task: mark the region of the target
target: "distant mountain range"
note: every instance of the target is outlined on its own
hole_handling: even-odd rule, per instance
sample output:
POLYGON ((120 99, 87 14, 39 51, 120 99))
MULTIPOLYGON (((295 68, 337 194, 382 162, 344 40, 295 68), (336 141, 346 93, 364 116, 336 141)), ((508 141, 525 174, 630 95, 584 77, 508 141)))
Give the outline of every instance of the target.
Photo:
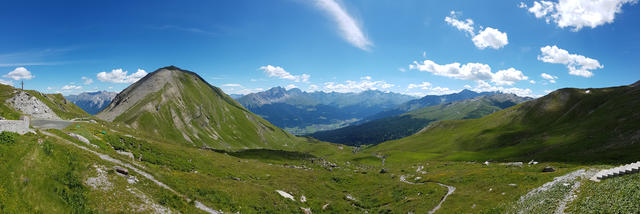
MULTIPOLYGON (((465 119, 478 118, 532 99, 517 96, 512 94, 494 94, 492 95, 486 95, 464 100, 420 108, 403 114, 375 120, 334 130, 317 132, 309 135, 317 139, 330 142, 355 146, 367 144, 377 144, 385 141, 399 139, 414 134, 426 126, 433 121, 444 120, 465 119)), ((439 101, 456 96, 445 95, 440 97, 439 101)), ((469 96, 473 94, 463 90, 463 92, 469 96)), ((437 100, 432 96, 428 96, 430 100, 437 100)), ((418 100, 409 102, 416 104, 418 100)))
POLYGON ((110 104, 111 100, 118 94, 116 92, 100 91, 95 92, 87 92, 81 93, 77 95, 71 95, 65 96, 66 99, 72 102, 85 111, 90 114, 95 115, 103 109, 110 104))
POLYGON ((640 151, 640 100, 640 84, 636 83, 628 86, 583 89, 569 88, 560 89, 540 98, 492 114, 478 119, 441 121, 432 123, 417 134, 401 139, 385 142, 372 148, 370 152, 400 155, 404 153, 427 154, 433 159, 462 160, 486 160, 490 159, 507 160, 526 160, 530 159, 550 161, 570 161, 589 162, 593 161, 626 162, 637 161, 637 151, 640 151))
POLYGON ((297 134, 303 134, 312 133, 316 131, 333 129, 342 127, 348 124, 383 111, 389 110, 416 97, 395 93, 385 92, 374 90, 364 91, 359 93, 315 92, 304 92, 299 89, 295 88, 288 90, 281 87, 275 87, 263 92, 249 94, 236 100, 251 111, 261 116, 276 125, 283 128, 292 133, 297 134))
POLYGON ((419 99, 412 100, 402 104, 392 109, 380 112, 364 119, 359 122, 360 123, 402 114, 418 109, 425 107, 454 102, 473 98, 481 96, 484 96, 500 94, 500 92, 477 92, 465 89, 459 92, 451 94, 443 95, 428 95, 423 97, 419 99))

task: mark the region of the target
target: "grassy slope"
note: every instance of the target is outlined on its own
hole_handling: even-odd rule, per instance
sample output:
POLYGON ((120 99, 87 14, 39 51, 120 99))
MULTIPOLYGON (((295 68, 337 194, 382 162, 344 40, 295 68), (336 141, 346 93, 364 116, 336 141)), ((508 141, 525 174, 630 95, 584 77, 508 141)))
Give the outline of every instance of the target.
POLYGON ((145 193, 149 199, 172 209, 184 212, 197 212, 194 207, 167 191, 140 176, 136 175, 140 181, 136 184, 128 184, 125 178, 118 176, 111 169, 106 177, 113 184, 113 188, 106 190, 95 190, 85 184, 86 178, 96 176, 96 171, 92 165, 102 166, 110 169, 112 165, 90 154, 58 140, 44 135, 29 134, 22 136, 18 136, 16 142, 11 144, 0 143, 0 206, 0 212, 5 213, 88 213, 97 211, 106 212, 134 212, 143 201, 125 189, 137 189, 145 193))
POLYGON ((317 132, 309 136, 325 141, 350 145, 378 144, 385 141, 399 139, 414 134, 426 126, 433 121, 446 120, 477 118, 484 116, 524 101, 524 98, 512 97, 508 95, 495 95, 493 96, 477 98, 434 106, 425 107, 400 115, 376 120, 362 124, 351 126, 329 131, 317 132))
POLYGON ((15 120, 19 119, 20 115, 20 113, 16 111, 5 103, 6 100, 11 98, 14 94, 14 88, 10 86, 2 84, 0 84, 0 117, 2 117, 8 120, 15 120))
POLYGON ((432 124, 425 131, 403 139, 386 142, 370 149, 369 152, 379 152, 402 159, 410 158, 417 159, 472 160, 502 159, 507 160, 525 160, 529 159, 563 161, 602 162, 625 162, 634 161, 638 156, 632 152, 640 149, 639 139, 640 113, 640 87, 621 87, 583 90, 579 89, 561 89, 539 99, 515 106, 479 119, 444 121, 432 124))

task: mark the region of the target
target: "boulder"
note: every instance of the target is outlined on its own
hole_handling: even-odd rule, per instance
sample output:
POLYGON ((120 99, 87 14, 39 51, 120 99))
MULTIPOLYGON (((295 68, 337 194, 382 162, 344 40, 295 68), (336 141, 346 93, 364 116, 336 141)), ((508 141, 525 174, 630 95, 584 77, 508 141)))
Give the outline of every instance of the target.
POLYGON ((129 173, 127 169, 119 166, 114 166, 114 170, 119 173, 125 175, 129 175, 129 173))
POLYGON ((542 172, 554 172, 556 171, 553 167, 549 166, 545 166, 547 167, 543 168, 542 172))
POLYGON ((389 172, 384 168, 383 167, 380 171, 381 175, 382 174, 389 172))

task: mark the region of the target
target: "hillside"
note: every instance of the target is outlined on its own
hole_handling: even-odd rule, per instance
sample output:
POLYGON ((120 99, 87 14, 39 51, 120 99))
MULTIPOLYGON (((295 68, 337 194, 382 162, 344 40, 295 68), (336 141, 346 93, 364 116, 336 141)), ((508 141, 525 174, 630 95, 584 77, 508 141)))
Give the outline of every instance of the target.
POLYGON ((296 142, 296 138, 259 117, 248 111, 216 87, 210 85, 195 73, 183 70, 173 66, 169 66, 155 71, 128 87, 116 96, 108 107, 96 115, 105 121, 121 122, 135 130, 152 136, 156 136, 179 143, 223 149, 262 148, 282 148, 296 142))
POLYGON ((323 130, 328 130, 343 127, 350 123, 354 122, 382 111, 388 110, 415 97, 405 95, 371 90, 358 93, 316 92, 304 92, 299 89, 295 88, 287 90, 281 87, 275 87, 271 89, 263 92, 249 94, 237 99, 237 101, 251 111, 261 116, 272 123, 294 134, 305 134, 323 130))
POLYGON ((111 100, 118 94, 114 92, 100 91, 96 92, 85 92, 75 95, 65 96, 66 99, 72 102, 85 111, 90 114, 95 115, 110 104, 111 100))
POLYGON ((640 87, 633 85, 616 87, 580 89, 570 88, 560 89, 538 99, 515 106, 478 119, 444 121, 433 123, 417 134, 406 138, 383 143, 370 149, 373 152, 379 152, 398 157, 421 154, 423 158, 458 160, 528 160, 532 159, 541 160, 595 162, 625 162, 636 161, 637 157, 636 151, 640 150, 640 111, 640 87))
POLYGON ((360 123, 389 117, 399 115, 416 110, 421 108, 459 101, 473 98, 481 96, 500 94, 500 92, 477 92, 465 89, 457 93, 442 95, 428 95, 421 98, 408 101, 397 106, 392 109, 380 112, 374 115, 368 117, 361 121, 360 123))
POLYGON ((17 110, 14 102, 20 100, 19 105, 30 108, 32 110, 38 110, 34 106, 33 102, 38 102, 41 107, 50 109, 52 111, 46 113, 50 115, 53 113, 52 118, 71 120, 69 119, 88 117, 89 115, 84 111, 74 104, 66 99, 60 94, 46 94, 33 90, 26 90, 22 91, 11 86, 0 84, 0 117, 11 120, 15 120, 25 113, 17 110), (30 106, 23 106, 25 105, 32 105, 30 106))
POLYGON ((515 105, 531 99, 521 97, 511 94, 497 94, 477 97, 460 101, 421 108, 399 115, 350 126, 334 130, 317 132, 310 135, 315 138, 324 141, 355 146, 369 144, 377 144, 385 141, 397 139, 411 135, 423 128, 433 121, 446 120, 478 118, 515 105))

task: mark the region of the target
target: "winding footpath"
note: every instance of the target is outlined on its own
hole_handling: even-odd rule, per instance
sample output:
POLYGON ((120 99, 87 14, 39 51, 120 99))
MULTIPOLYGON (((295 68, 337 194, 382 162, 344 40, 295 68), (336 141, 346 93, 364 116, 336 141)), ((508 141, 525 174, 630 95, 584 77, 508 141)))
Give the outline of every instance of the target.
MULTIPOLYGON (((435 183, 439 185, 447 188, 448 190, 447 194, 442 198, 439 204, 430 211, 427 213, 432 214, 436 212, 436 211, 440 209, 442 205, 446 200, 449 195, 453 194, 456 189, 456 187, 451 186, 447 185, 437 182, 432 182, 430 183, 435 183)), ((425 184, 423 183, 418 183, 407 181, 405 175, 401 175, 400 177, 400 181, 404 183, 415 185, 418 184, 425 184)))
MULTIPOLYGON (((99 157, 103 160, 110 162, 114 164, 121 165, 132 170, 150 180, 157 184, 159 186, 167 190, 186 199, 188 201, 192 200, 183 195, 179 193, 167 185, 161 182, 156 179, 150 174, 143 171, 137 168, 132 165, 113 158, 109 156, 92 150, 85 147, 69 141, 56 135, 50 133, 42 130, 40 131, 44 134, 56 138, 64 142, 91 153, 99 157)), ((213 209, 208 207, 197 200, 193 202, 197 208, 208 213, 213 214, 221 214, 222 212, 213 209)))

